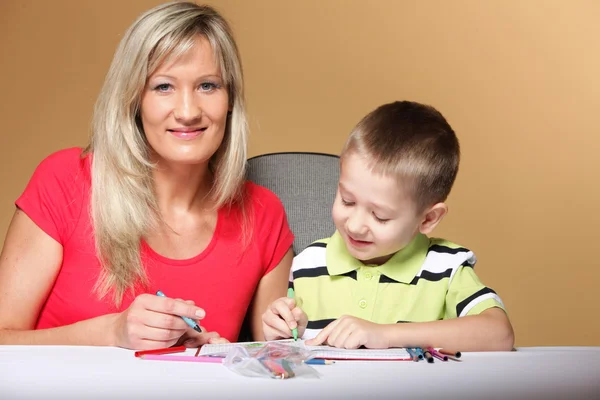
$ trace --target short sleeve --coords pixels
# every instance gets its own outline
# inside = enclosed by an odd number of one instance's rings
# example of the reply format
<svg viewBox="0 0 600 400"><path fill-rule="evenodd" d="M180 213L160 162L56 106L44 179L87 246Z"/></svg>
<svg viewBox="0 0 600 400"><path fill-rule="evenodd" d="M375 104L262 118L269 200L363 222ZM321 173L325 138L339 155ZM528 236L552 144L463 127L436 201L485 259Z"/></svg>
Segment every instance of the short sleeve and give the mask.
<svg viewBox="0 0 600 400"><path fill-rule="evenodd" d="M274 269L280 262L292 245L294 236L288 224L287 217L283 205L278 197L271 191L261 186L249 182L249 195L252 199L255 223L254 228L254 236L253 241L260 247L262 265L264 266L264 275Z"/></svg>
<svg viewBox="0 0 600 400"><path fill-rule="evenodd" d="M36 168L24 191L15 203L38 227L59 243L64 245L72 233L79 218L82 206L83 185L85 177L80 148L73 148L56 152L44 159Z"/></svg>
<svg viewBox="0 0 600 400"><path fill-rule="evenodd" d="M466 263L459 267L457 271L452 278L446 298L446 306L444 319L447 319L469 315L477 315L489 308L498 307L504 310L504 306L501 299L494 290L483 285L475 273L472 265Z"/></svg>

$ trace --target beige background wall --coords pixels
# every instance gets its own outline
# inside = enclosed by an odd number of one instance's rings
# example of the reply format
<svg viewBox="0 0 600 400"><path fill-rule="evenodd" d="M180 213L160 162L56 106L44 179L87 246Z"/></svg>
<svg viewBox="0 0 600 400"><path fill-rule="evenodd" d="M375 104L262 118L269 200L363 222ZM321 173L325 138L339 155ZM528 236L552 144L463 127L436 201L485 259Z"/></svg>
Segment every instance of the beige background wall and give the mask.
<svg viewBox="0 0 600 400"><path fill-rule="evenodd" d="M593 0L466 1L352 0L215 0L210 2L230 20L241 48L247 81L247 91L253 130L250 149L252 155L269 152L301 150L338 153L348 131L366 112L383 103L402 98L433 104L448 118L460 137L463 153L461 169L450 203L451 213L435 233L474 249L480 259L476 269L483 280L502 295L515 327L518 345L600 345L599 299L600 258L594 238L600 228L600 128L600 2ZM55 149L86 145L91 109L114 50L125 29L140 12L161 2L152 0L105 1L47 1L3 0L0 4L0 76L2 80L0 150L0 241L3 237L14 209L13 204L40 160Z"/></svg>

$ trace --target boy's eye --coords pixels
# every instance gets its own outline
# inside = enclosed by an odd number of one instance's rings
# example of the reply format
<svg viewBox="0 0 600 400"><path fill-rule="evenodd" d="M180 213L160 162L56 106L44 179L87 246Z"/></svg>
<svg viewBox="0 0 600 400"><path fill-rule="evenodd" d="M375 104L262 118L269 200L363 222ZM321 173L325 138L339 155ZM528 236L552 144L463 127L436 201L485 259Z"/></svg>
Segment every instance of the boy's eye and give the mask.
<svg viewBox="0 0 600 400"><path fill-rule="evenodd" d="M354 204L353 202L347 201L342 198L341 201L344 206L350 206Z"/></svg>
<svg viewBox="0 0 600 400"><path fill-rule="evenodd" d="M375 214L373 214L374 218L379 222L381 223L385 223L385 222L389 221L389 219L381 218L379 217Z"/></svg>

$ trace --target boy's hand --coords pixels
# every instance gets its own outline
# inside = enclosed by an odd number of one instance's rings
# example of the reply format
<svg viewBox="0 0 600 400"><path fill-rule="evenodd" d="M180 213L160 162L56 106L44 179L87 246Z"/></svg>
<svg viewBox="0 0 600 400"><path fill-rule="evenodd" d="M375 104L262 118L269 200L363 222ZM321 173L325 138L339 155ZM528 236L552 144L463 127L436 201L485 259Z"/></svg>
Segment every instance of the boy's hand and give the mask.
<svg viewBox="0 0 600 400"><path fill-rule="evenodd" d="M340 318L332 322L327 326L314 338L306 341L306 344L312 346L324 344L339 348L354 349L364 346L368 348L376 349L389 348L389 342L385 334L385 326L361 319L356 317L344 315Z"/></svg>
<svg viewBox="0 0 600 400"><path fill-rule="evenodd" d="M292 337L292 329L298 327L298 337L302 337L307 325L307 316L300 308L296 307L296 303L294 299L282 297L270 304L267 310L262 316L264 337L267 341L272 340L288 338Z"/></svg>

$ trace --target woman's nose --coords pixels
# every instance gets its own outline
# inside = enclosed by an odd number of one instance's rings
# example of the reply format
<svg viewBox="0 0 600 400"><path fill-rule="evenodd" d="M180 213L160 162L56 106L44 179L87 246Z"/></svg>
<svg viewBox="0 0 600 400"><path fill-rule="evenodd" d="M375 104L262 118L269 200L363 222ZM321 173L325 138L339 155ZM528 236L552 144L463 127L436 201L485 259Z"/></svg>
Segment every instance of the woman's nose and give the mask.
<svg viewBox="0 0 600 400"><path fill-rule="evenodd" d="M199 101L194 95L188 91L182 91L178 99L176 107L174 111L174 116L176 120L189 124L202 118L202 110L201 105Z"/></svg>

